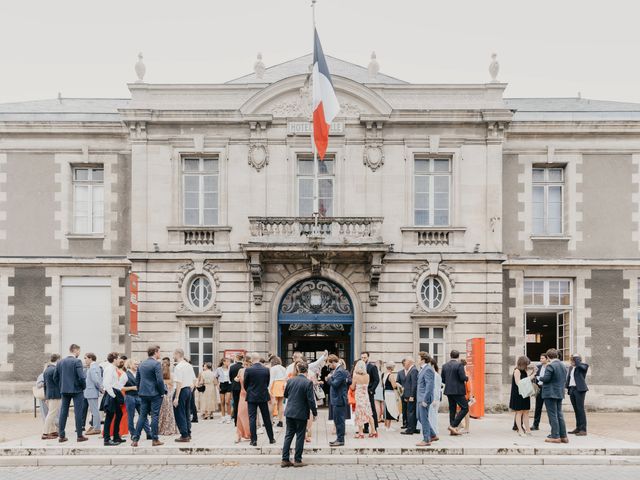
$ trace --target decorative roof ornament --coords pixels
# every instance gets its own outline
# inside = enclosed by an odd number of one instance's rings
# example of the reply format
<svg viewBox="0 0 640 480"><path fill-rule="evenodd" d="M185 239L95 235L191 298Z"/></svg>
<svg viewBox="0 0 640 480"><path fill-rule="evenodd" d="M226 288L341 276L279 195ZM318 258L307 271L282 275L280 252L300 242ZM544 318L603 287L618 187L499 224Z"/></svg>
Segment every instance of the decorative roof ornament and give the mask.
<svg viewBox="0 0 640 480"><path fill-rule="evenodd" d="M380 67L378 62L377 59L375 51L374 50L371 54L371 58L368 67L368 75L370 80L375 80L380 70Z"/></svg>
<svg viewBox="0 0 640 480"><path fill-rule="evenodd" d="M144 81L144 76L146 72L146 67L144 63L143 62L143 56L141 52L138 55L138 60L136 64L135 65L135 71L138 78L139 79L135 82L138 83L143 83Z"/></svg>
<svg viewBox="0 0 640 480"><path fill-rule="evenodd" d="M266 68L265 65L262 60L262 55L259 51L258 53L256 62L254 64L254 72L256 76L257 79L263 79Z"/></svg>
<svg viewBox="0 0 640 480"><path fill-rule="evenodd" d="M499 62L497 60L497 54L493 52L491 56L492 60L492 61L489 67L489 72L491 76L491 82L494 83L498 83L498 79L497 78L500 68Z"/></svg>

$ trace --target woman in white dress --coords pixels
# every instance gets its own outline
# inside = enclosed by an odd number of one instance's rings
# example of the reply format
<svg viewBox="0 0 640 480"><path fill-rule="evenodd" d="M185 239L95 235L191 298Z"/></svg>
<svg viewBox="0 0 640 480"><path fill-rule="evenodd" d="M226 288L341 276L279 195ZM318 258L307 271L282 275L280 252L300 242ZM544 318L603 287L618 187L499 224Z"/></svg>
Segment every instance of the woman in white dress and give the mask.
<svg viewBox="0 0 640 480"><path fill-rule="evenodd" d="M395 369L395 362L387 362L385 366L386 367L386 371L383 375L381 383L383 383L385 404L385 414L384 418L385 428L389 432L394 430L391 424L392 421L396 421L399 417L398 402L397 385Z"/></svg>
<svg viewBox="0 0 640 480"><path fill-rule="evenodd" d="M442 378L439 372L439 368L436 359L432 357L432 365L435 371L434 384L434 388L433 401L429 407L429 424L437 436L438 434L438 412L441 399L442 382Z"/></svg>

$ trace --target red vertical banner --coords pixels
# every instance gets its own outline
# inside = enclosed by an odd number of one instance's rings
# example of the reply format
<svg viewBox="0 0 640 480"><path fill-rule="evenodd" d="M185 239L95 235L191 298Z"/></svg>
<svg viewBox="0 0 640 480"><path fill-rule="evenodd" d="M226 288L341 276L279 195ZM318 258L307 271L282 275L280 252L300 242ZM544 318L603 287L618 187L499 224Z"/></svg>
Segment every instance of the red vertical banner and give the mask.
<svg viewBox="0 0 640 480"><path fill-rule="evenodd" d="M466 341L466 348L467 374L471 383L471 393L476 401L470 407L470 416L473 418L479 418L484 416L485 410L485 338L473 338Z"/></svg>
<svg viewBox="0 0 640 480"><path fill-rule="evenodd" d="M129 331L130 335L138 335L138 282L139 280L138 275L134 273L130 273L129 279L130 299L130 326Z"/></svg>

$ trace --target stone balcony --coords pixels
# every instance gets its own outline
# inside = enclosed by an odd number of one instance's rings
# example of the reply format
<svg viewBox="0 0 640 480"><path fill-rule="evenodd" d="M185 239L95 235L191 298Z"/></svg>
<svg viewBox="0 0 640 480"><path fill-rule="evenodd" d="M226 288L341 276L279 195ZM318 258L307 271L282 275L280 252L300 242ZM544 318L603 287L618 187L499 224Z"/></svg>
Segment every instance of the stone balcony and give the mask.
<svg viewBox="0 0 640 480"><path fill-rule="evenodd" d="M403 251L464 251L464 237L466 229L461 227L432 227L412 226L401 228L403 243Z"/></svg>
<svg viewBox="0 0 640 480"><path fill-rule="evenodd" d="M251 243L286 244L328 244L351 245L382 244L381 229L383 219L379 217L320 217L316 226L314 217L249 217L250 227Z"/></svg>

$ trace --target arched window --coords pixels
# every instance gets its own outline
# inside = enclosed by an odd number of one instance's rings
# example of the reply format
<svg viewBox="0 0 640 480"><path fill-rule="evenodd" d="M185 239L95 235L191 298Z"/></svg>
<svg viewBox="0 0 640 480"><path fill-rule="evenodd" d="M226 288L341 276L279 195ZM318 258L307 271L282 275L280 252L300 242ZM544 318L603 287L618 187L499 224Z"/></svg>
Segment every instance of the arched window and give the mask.
<svg viewBox="0 0 640 480"><path fill-rule="evenodd" d="M189 287L189 299L192 305L197 308L200 309L206 308L212 300L212 287L210 282L206 276L195 276Z"/></svg>
<svg viewBox="0 0 640 480"><path fill-rule="evenodd" d="M442 305L444 298L444 286L441 280L433 276L428 276L423 281L420 288L420 298L424 306L428 310L436 310Z"/></svg>

